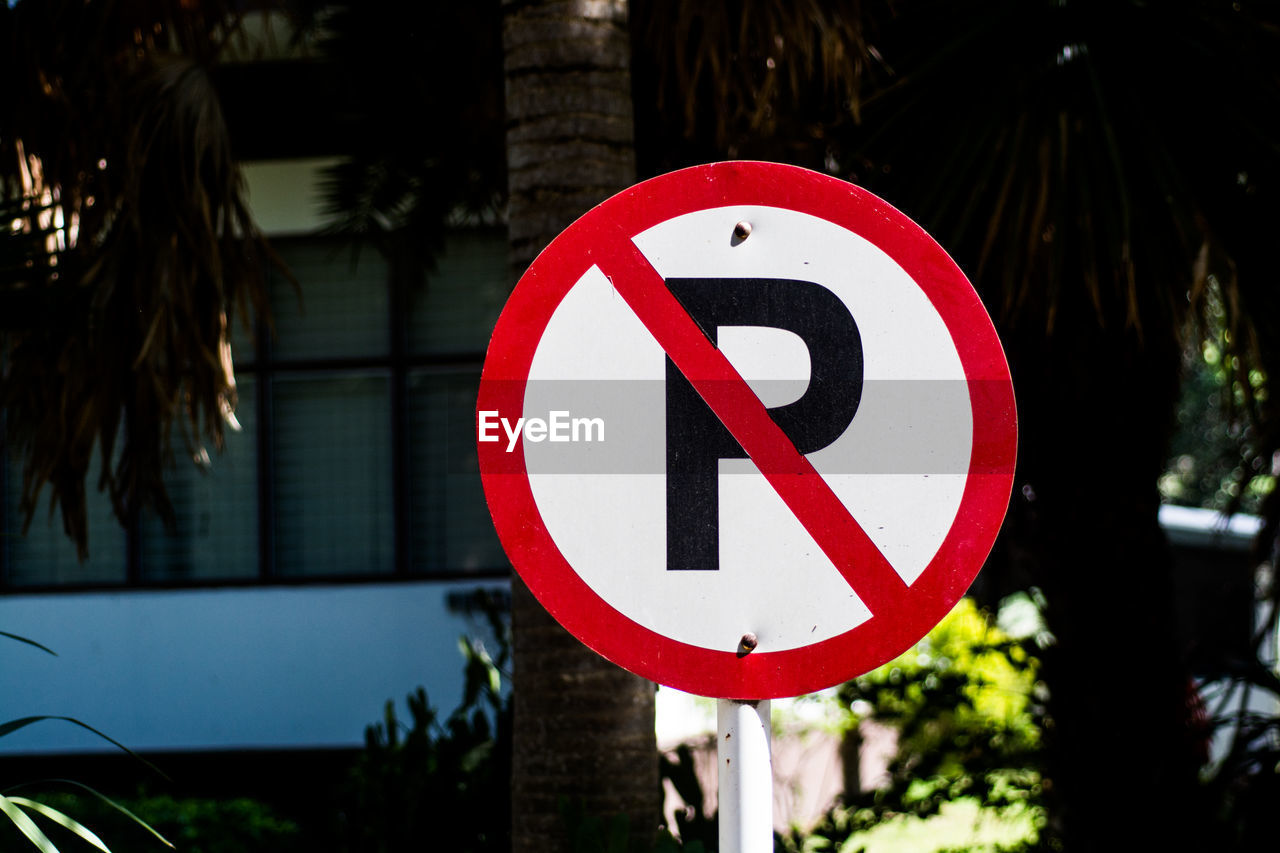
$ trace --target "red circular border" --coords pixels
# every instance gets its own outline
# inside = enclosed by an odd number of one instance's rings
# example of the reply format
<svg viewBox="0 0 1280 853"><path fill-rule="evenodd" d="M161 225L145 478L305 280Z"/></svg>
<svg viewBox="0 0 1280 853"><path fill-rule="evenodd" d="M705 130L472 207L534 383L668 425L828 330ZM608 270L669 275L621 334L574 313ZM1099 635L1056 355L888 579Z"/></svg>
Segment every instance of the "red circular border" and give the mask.
<svg viewBox="0 0 1280 853"><path fill-rule="evenodd" d="M969 474L956 518L937 553L895 609L877 614L852 630L806 647L739 656L679 642L635 623L597 595L568 564L546 528L529 487L522 446L507 454L504 442L477 443L484 490L499 537L516 570L548 612L580 640L607 659L648 679L689 692L718 698L760 699L799 695L835 685L879 666L910 648L946 615L967 589L989 553L1009 502L1016 451L1016 412L1008 365L989 316L966 277L941 247L909 218L877 197L846 182L808 170L780 164L736 161L688 168L642 182L601 203L565 230L540 254L516 286L495 327L484 366L477 410L522 411L524 391L533 355L552 314L571 288L594 263L595 250L609 241L627 239L673 217L703 209L733 205L757 205L784 208L820 217L864 237L896 261L926 294L951 334L969 383L973 415L973 444Z"/></svg>

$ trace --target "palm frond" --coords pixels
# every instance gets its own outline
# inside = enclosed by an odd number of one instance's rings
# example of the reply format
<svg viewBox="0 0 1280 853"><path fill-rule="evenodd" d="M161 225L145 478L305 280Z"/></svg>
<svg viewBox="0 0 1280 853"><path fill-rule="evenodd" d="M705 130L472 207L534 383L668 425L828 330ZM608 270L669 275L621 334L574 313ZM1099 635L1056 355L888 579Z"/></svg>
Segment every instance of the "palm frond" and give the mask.
<svg viewBox="0 0 1280 853"><path fill-rule="evenodd" d="M0 795L0 810L29 841L42 853L58 853L58 849L28 815L20 808L19 804L7 797Z"/></svg>
<svg viewBox="0 0 1280 853"><path fill-rule="evenodd" d="M340 83L333 95L341 125L351 130L353 151L323 175L321 193L331 223L329 235L373 247L400 260L412 274L427 269L443 244L443 231L450 225L495 221L500 214L506 182L503 136L503 99L501 13L497 3L405 4L379 0L371 3L334 2L322 13L313 12L321 55Z"/></svg>
<svg viewBox="0 0 1280 853"><path fill-rule="evenodd" d="M42 644L28 638L8 632L0 631L0 636L22 643L26 644L43 651L57 657L57 653Z"/></svg>
<svg viewBox="0 0 1280 853"><path fill-rule="evenodd" d="M88 552L84 485L94 453L103 460L97 486L109 492L117 516L127 522L145 506L171 517L162 470L175 459L175 447L194 457L205 442L221 448L224 425L236 402L229 350L229 323L266 313L263 268L276 259L252 221L208 67L240 20L234 5L156 1L129 4L57 2L19 4L0 15L0 32L14 47L1 61L9 91L0 105L0 237L0 286L4 363L0 392L9 451L24 464L19 503L29 525L45 487L83 558Z"/></svg>
<svg viewBox="0 0 1280 853"><path fill-rule="evenodd" d="M709 133L730 152L749 137L773 134L796 103L830 105L823 117L860 119L862 101L870 78L888 70L873 42L880 22L892 16L893 0L799 0L787 4L761 0L745 0L739 3L692 3L675 0L638 0L632 18L648 22L641 39L659 56L658 110L673 109L683 114L686 134Z"/></svg>
<svg viewBox="0 0 1280 853"><path fill-rule="evenodd" d="M105 844L102 839L82 824L59 810L54 809L37 801L22 797L10 797L5 798L11 804L41 815L54 823L63 827L71 832L82 840L105 853L110 853L109 849Z"/></svg>

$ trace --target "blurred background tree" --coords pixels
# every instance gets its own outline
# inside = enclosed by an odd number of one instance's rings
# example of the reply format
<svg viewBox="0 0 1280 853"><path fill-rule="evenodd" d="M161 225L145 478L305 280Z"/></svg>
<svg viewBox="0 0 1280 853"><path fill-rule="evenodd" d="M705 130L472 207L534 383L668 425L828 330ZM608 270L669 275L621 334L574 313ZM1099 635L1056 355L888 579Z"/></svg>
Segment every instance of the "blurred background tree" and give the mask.
<svg viewBox="0 0 1280 853"><path fill-rule="evenodd" d="M1050 834L1043 831L1046 821L1043 741L1045 722L1045 685L1039 678L1038 640L1048 639L1033 629L1007 632L967 597L924 639L901 657L838 688L836 701L845 712L845 755L859 748L866 723L891 731L895 747L880 779L860 779L860 768L845 766L845 791L815 827L796 829L780 839L780 847L790 853L827 849L855 849L864 844L885 845L884 834L896 830L922 841L933 838L937 849L954 849L966 838L976 838L984 827L1005 837L1009 849L1052 849ZM954 828L957 812L971 816Z"/></svg>
<svg viewBox="0 0 1280 853"><path fill-rule="evenodd" d="M240 4L145 0L122 3L24 0L0 5L0 63L6 83L0 99L0 329L0 397L7 449L23 463L21 510L29 523L46 485L50 508L60 508L66 531L85 558L88 542L84 492L92 458L98 460L97 487L109 493L122 524L147 506L167 519L173 515L161 472L176 458L205 459L206 446L221 447L224 429L234 423L235 387L229 340L231 322L251 324L266 306L262 277L272 253L252 220L210 69L240 26Z"/></svg>
<svg viewBox="0 0 1280 853"><path fill-rule="evenodd" d="M1276 402L1259 383L1278 369L1277 265L1267 246L1280 221L1277 192L1280 97L1276 8L1268 3L1200 2L876 2L696 4L633 0L641 174L721 156L778 159L836 174L867 186L925 225L968 273L994 316L1010 360L1019 404L1021 443L1014 498L1002 537L976 588L993 602L1010 590L1038 587L1054 642L1041 656L1047 690L1046 762L1049 833L1071 849L1185 848L1208 836L1215 811L1199 782L1200 760L1187 695L1191 675L1175 634L1173 562L1157 516L1187 347L1207 338L1218 347L1242 482L1268 473L1277 442ZM1272 494L1258 506L1267 517L1262 553L1269 551L1278 509ZM1115 772L1125 781L1102 809L1100 782ZM1236 783L1275 785L1273 768ZM1116 829L1110 815L1117 809L1135 816ZM1118 648L1134 655L1131 665L1113 665ZM1273 689L1259 669L1259 688Z"/></svg>
<svg viewBox="0 0 1280 853"><path fill-rule="evenodd" d="M1209 281L1202 328L1188 338L1183 359L1183 382L1176 412L1176 426L1172 436L1166 470L1159 481L1160 493L1167 502L1183 506L1209 508L1225 513L1243 512L1258 515L1276 487L1277 459L1265 457L1265 448L1257 442L1257 427L1247 415L1247 407L1253 398L1264 399L1268 392L1265 373L1255 368L1244 376L1232 359L1238 358L1224 324L1226 313L1214 281Z"/></svg>

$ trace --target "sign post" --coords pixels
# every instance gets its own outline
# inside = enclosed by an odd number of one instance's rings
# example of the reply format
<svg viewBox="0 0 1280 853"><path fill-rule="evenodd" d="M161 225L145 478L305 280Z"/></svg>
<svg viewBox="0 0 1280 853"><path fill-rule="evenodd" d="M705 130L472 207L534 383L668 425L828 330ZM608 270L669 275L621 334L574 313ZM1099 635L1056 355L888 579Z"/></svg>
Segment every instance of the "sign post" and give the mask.
<svg viewBox="0 0 1280 853"><path fill-rule="evenodd" d="M647 180L600 204L557 237L521 278L494 328L477 401L477 446L484 489L499 537L515 568L550 614L597 653L640 675L687 692L748 703L823 689L873 669L908 649L942 618L965 592L987 556L1008 505L1016 448L1016 415L1008 366L989 317L961 270L924 231L887 203L843 181L791 166L733 161L691 168ZM767 731L767 705L721 704L746 750L744 713ZM721 766L768 764L767 737L763 750L724 754ZM738 800L739 822L769 817L770 807Z"/></svg>
<svg viewBox="0 0 1280 853"><path fill-rule="evenodd" d="M729 853L773 853L771 734L771 704L769 700L754 702L720 699L717 703L718 828L719 850Z"/></svg>

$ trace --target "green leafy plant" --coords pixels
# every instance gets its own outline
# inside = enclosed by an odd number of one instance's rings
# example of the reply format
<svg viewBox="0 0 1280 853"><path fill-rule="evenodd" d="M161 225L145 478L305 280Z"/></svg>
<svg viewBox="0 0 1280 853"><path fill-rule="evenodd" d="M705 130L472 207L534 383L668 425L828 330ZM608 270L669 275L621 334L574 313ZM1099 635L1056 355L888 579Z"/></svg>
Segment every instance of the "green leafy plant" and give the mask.
<svg viewBox="0 0 1280 853"><path fill-rule="evenodd" d="M1045 823L1041 781L1041 738L1045 717L1034 643L1013 638L996 626L966 598L917 646L899 658L838 688L839 700L848 711L852 735L861 721L868 720L894 728L897 747L880 784L869 790L849 790L812 831L792 833L779 841L781 849L791 852L842 849L852 836L904 817L931 818L956 801L976 801L982 809L1000 817L1022 820L1035 831ZM1021 846L1024 850L1040 840L1033 831Z"/></svg>
<svg viewBox="0 0 1280 853"><path fill-rule="evenodd" d="M0 796L0 809L11 821L16 829L43 853L57 853L57 849L46 833L31 817L37 815L65 829L81 840L106 853L112 853L99 836L78 820L69 816L68 812L74 812L84 819L96 818L95 823L101 826L101 819L114 817L117 828L132 826L141 829L156 842L170 848L175 847L162 833L128 807L90 787L71 780L59 779L42 782L38 786L46 791L39 801L15 795L9 792L37 786L31 783L13 786ZM47 794L47 789L54 785L80 790L80 794Z"/></svg>
<svg viewBox="0 0 1280 853"><path fill-rule="evenodd" d="M67 831L76 838L106 853L111 852L98 835L62 810L46 803L14 794L18 790L34 787L30 782L0 790L0 810L20 834L37 849L45 853L58 853L58 848L50 838L46 827L42 827L34 818L39 817ZM78 719L53 715L36 715L14 719L0 724L0 738L34 724L47 721L61 721L83 728L125 752L159 773L160 771L117 741ZM59 784L81 789L117 813L123 815L145 830L158 841L169 847L173 846L166 838L126 808L98 791L78 783L67 780L52 780ZM0 636L35 648L56 657L55 652L34 640L7 632L0 632Z"/></svg>
<svg viewBox="0 0 1280 853"><path fill-rule="evenodd" d="M0 790L0 809L18 831L42 853L58 853L58 849L44 829L35 821L35 817L41 817L105 853L111 852L96 834L64 811L41 801L13 794L19 790L33 787L27 783ZM82 721L69 717L48 715L22 717L0 724L0 739L37 722L60 721L79 726L134 757L163 776L157 768L123 744ZM58 784L80 789L144 829L161 843L173 847L164 837L134 813L105 795L87 786L68 780L54 780ZM35 640L0 630L0 636L38 649L55 657L59 654Z"/></svg>
<svg viewBox="0 0 1280 853"><path fill-rule="evenodd" d="M39 802L22 797L0 795L0 809L12 822L17 829L34 845L42 851L53 851L57 850L44 832L34 821L28 813L38 814L65 828L88 843L104 851L108 849L97 835L83 825L64 813Z"/></svg>
<svg viewBox="0 0 1280 853"><path fill-rule="evenodd" d="M693 748L683 743L674 750L674 756L659 755L659 776L665 782L670 782L686 807L675 813L674 826L661 827L655 839L634 830L627 815L613 815L607 818L587 814L582 804L560 799L559 809L565 832L565 848L572 853L691 853L705 853L718 850L718 814L706 810L704 793L696 773Z"/></svg>
<svg viewBox="0 0 1280 853"><path fill-rule="evenodd" d="M465 662L464 698L458 708L445 719L431 706L425 689L419 688L407 698L409 721L401 721L392 702L387 703L383 721L366 728L366 748L351 772L341 813L340 849L365 853L419 849L430 839L431 846L460 853L509 850L510 844L509 809L504 804L509 802L511 755L510 731L511 705L502 688L502 671L510 658L505 625L496 617L490 620L499 639L496 659L482 644L467 637L459 641Z"/></svg>
<svg viewBox="0 0 1280 853"><path fill-rule="evenodd" d="M1172 432L1169 458L1158 485L1165 502L1228 512L1262 513L1264 500L1275 490L1276 479L1270 454L1258 452L1258 436L1251 417L1251 408L1267 401L1266 375L1259 369L1244 371L1232 349L1232 338L1218 281L1210 275L1207 285L1204 314L1183 352L1183 385L1176 412L1177 429Z"/></svg>
<svg viewBox="0 0 1280 853"><path fill-rule="evenodd" d="M223 799L143 794L120 801L121 808L172 840L175 847L185 853L252 853L257 850L281 853L300 849L300 827L293 821L282 817L270 806L252 799L240 797ZM134 820L86 791L57 791L42 797L44 803L64 812L74 813L84 822L91 823L105 835L108 831L118 849L146 849L149 843L147 832Z"/></svg>
<svg viewBox="0 0 1280 853"><path fill-rule="evenodd" d="M660 756L660 776L665 781L669 781L686 807L674 814L674 833L665 832L654 849L660 853L682 849L688 853L700 853L704 850L716 850L718 845L718 813L708 813L703 792L696 771L693 750L688 744L680 744L674 752L674 757Z"/></svg>
<svg viewBox="0 0 1280 853"><path fill-rule="evenodd" d="M606 818L587 814L581 803L572 802L562 797L558 803L562 821L567 830L566 853L643 853L644 849L631 830L631 823L627 815L619 814Z"/></svg>

